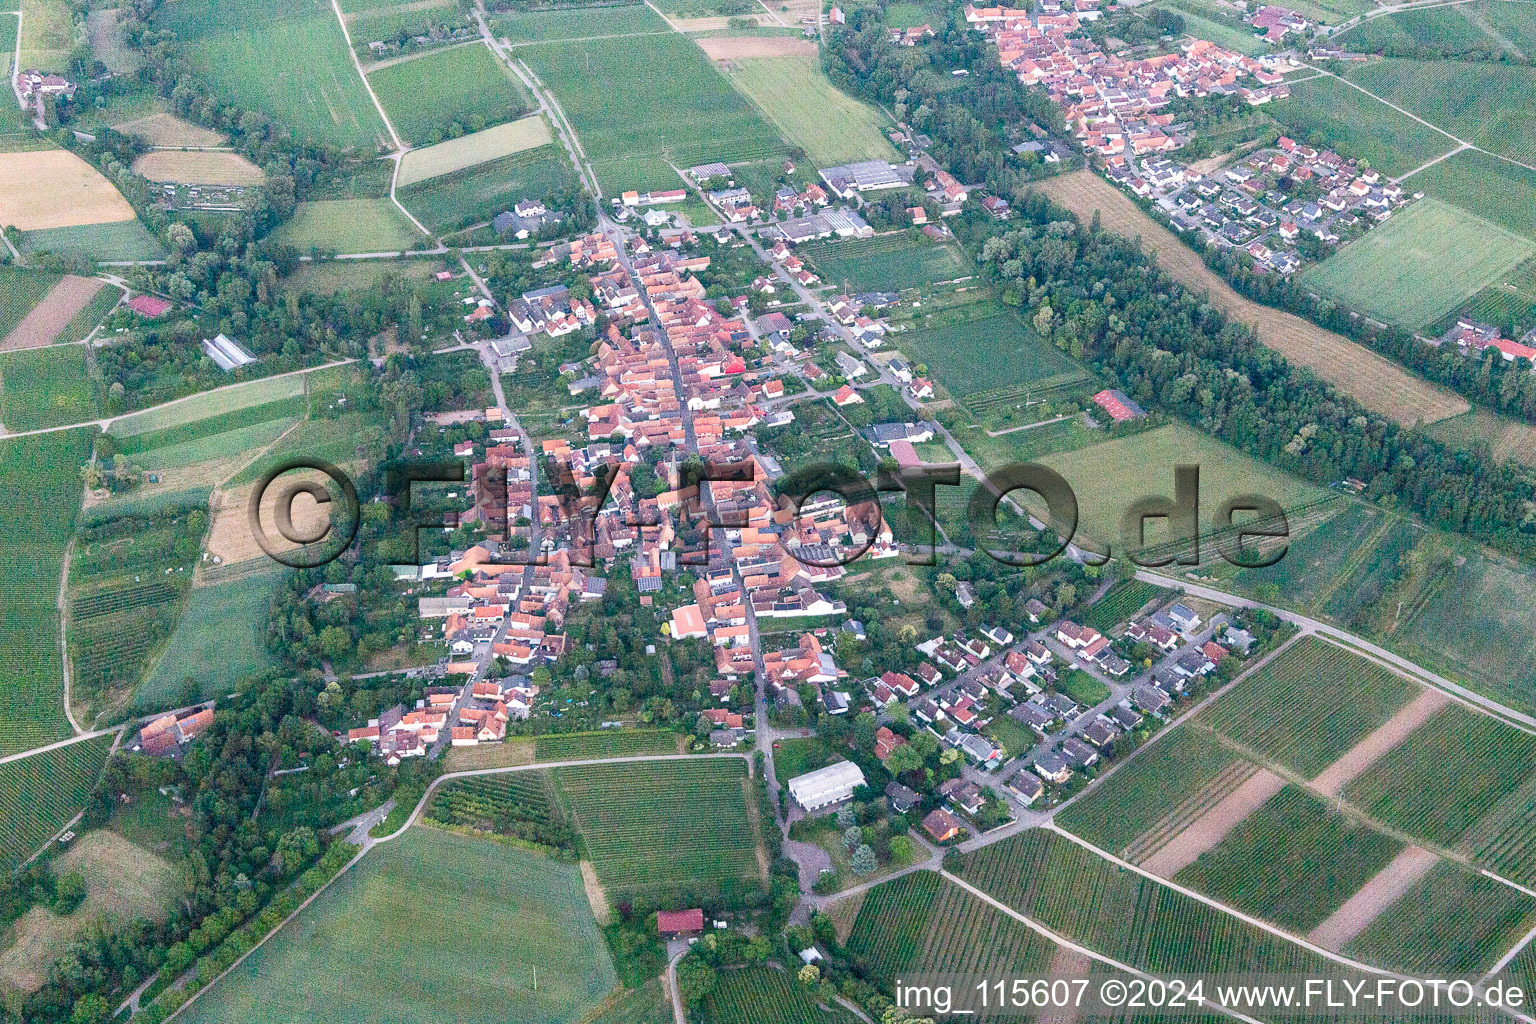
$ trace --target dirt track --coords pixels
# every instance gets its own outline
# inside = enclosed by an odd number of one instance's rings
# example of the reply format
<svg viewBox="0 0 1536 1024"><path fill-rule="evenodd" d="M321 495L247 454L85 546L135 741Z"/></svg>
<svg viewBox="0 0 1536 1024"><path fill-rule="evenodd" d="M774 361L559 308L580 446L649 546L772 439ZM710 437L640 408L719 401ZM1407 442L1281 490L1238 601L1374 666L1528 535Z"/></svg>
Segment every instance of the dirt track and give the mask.
<svg viewBox="0 0 1536 1024"><path fill-rule="evenodd" d="M1206 293L1210 301L1235 318L1253 326L1260 341L1295 364L1305 366L1365 406L1406 426L1430 423L1468 411L1468 403L1456 395L1417 378L1396 363L1300 317L1255 303L1238 294L1172 233L1153 220L1117 188L1086 169L1042 182L1035 187L1088 222L1097 210L1103 228L1127 237L1140 237L1164 271L1194 291Z"/></svg>
<svg viewBox="0 0 1536 1024"><path fill-rule="evenodd" d="M1375 876L1367 882L1341 906L1307 936L1308 940L1329 949L1339 951L1390 906L1416 885L1439 861L1438 855L1410 845Z"/></svg>
<svg viewBox="0 0 1536 1024"><path fill-rule="evenodd" d="M67 274L49 292L39 304L18 323L15 329L0 342L0 351L45 347L52 344L73 319L85 308L104 285L103 281ZM79 339L70 338L63 341L74 341Z"/></svg>
<svg viewBox="0 0 1536 1024"><path fill-rule="evenodd" d="M1283 778L1266 770L1260 770L1207 811L1140 865L1144 869L1163 878L1173 878L1181 870L1220 844L1229 832L1280 792L1286 784Z"/></svg>
<svg viewBox="0 0 1536 1024"><path fill-rule="evenodd" d="M1418 728L1437 714L1450 700L1439 691L1425 688L1387 721L1364 737L1312 781L1312 787L1325 795L1336 796L1352 781L1366 771L1369 767L1396 747Z"/></svg>

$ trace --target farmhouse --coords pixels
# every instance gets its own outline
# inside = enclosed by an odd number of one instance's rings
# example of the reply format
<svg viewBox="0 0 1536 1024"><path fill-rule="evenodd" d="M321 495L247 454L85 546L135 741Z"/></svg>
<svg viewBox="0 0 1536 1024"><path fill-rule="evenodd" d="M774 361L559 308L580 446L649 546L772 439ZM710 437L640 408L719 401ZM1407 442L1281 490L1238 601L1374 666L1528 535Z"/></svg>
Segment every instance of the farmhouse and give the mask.
<svg viewBox="0 0 1536 1024"><path fill-rule="evenodd" d="M681 911L657 911L657 931L659 935L669 938L703 933L704 927L703 912L700 907Z"/></svg>
<svg viewBox="0 0 1536 1024"><path fill-rule="evenodd" d="M791 797L805 810L814 811L851 798L854 789L866 783L861 769L851 762L844 760L791 779L788 784Z"/></svg>

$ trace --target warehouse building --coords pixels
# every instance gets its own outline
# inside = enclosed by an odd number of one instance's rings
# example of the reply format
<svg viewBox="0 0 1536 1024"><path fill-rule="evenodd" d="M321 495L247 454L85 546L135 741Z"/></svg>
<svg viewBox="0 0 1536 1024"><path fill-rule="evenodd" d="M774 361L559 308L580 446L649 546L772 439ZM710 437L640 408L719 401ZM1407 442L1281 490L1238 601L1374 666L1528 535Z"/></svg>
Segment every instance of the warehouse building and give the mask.
<svg viewBox="0 0 1536 1024"><path fill-rule="evenodd" d="M805 810L814 811L848 799L852 796L854 789L865 783L865 778L857 765L845 760L791 779L788 784L791 797Z"/></svg>

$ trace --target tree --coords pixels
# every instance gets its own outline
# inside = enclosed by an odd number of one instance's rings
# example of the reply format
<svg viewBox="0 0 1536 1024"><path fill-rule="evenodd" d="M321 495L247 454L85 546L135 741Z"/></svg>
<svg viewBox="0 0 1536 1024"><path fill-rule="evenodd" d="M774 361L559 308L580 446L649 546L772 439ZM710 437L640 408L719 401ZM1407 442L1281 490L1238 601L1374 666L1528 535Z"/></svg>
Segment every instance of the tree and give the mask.
<svg viewBox="0 0 1536 1024"><path fill-rule="evenodd" d="M841 806L836 813L836 820L839 827L846 829L857 825L857 816L852 803Z"/></svg>
<svg viewBox="0 0 1536 1024"><path fill-rule="evenodd" d="M76 870L65 873L58 878L55 884L54 906L59 913L67 915L77 908L86 896L86 885L82 874Z"/></svg>
<svg viewBox="0 0 1536 1024"><path fill-rule="evenodd" d="M875 853L872 847L866 843L859 845L850 858L850 867L856 875L864 876L873 872L877 866L877 861Z"/></svg>
<svg viewBox="0 0 1536 1024"><path fill-rule="evenodd" d="M912 840L906 836L893 836L889 843L889 851L892 861L903 863L910 862L915 850Z"/></svg>
<svg viewBox="0 0 1536 1024"><path fill-rule="evenodd" d="M677 973L678 989L688 1007L695 1010L700 1008L713 990L716 980L715 970L699 955L691 953L678 962Z"/></svg>
<svg viewBox="0 0 1536 1024"><path fill-rule="evenodd" d="M806 964L798 971L797 977L800 982L808 987L814 987L820 979L820 969L814 964Z"/></svg>
<svg viewBox="0 0 1536 1024"><path fill-rule="evenodd" d="M856 825L847 828L844 833L843 837L843 841L845 848L851 851L863 843L863 830Z"/></svg>
<svg viewBox="0 0 1536 1024"><path fill-rule="evenodd" d="M104 996L98 993L90 993L80 998L74 1005L69 1024L105 1024L111 1017L111 1008Z"/></svg>
<svg viewBox="0 0 1536 1024"><path fill-rule="evenodd" d="M887 759L886 766L889 771L896 775L919 769L923 766L923 757L910 742L897 747L893 750Z"/></svg>

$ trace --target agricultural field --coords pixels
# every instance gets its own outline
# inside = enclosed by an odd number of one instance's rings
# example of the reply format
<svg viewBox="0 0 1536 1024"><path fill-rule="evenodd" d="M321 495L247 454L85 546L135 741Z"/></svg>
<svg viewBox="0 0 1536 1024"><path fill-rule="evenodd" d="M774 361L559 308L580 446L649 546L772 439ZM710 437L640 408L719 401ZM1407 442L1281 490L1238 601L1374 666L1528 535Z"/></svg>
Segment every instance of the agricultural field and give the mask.
<svg viewBox="0 0 1536 1024"><path fill-rule="evenodd" d="M497 37L509 39L513 45L584 38L594 35L628 35L672 32L669 26L645 4L605 7L600 12L588 9L542 9L497 14L490 20Z"/></svg>
<svg viewBox="0 0 1536 1024"><path fill-rule="evenodd" d="M293 218L282 224L272 236L274 240L304 250L314 249L338 253L398 251L426 241L395 205L386 199L341 199L298 203Z"/></svg>
<svg viewBox="0 0 1536 1024"><path fill-rule="evenodd" d="M539 761L558 761L654 754L673 754L678 752L678 734L668 731L649 729L620 729L586 733L552 734L537 736L534 741L535 759Z"/></svg>
<svg viewBox="0 0 1536 1024"><path fill-rule="evenodd" d="M1268 45L1251 31L1248 26L1237 19L1221 17L1204 5L1183 0L1168 0L1158 6L1181 17L1185 24L1185 33L1194 38L1208 40L1236 52L1251 55L1261 54L1269 50Z"/></svg>
<svg viewBox="0 0 1536 1024"><path fill-rule="evenodd" d="M266 180L262 170L237 153L217 152L156 150L142 155L133 162L132 170L152 182L168 182L203 185L258 186Z"/></svg>
<svg viewBox="0 0 1536 1024"><path fill-rule="evenodd" d="M1124 767L1115 771L1056 817L1060 825L1098 847L1125 856L1133 843L1155 829L1163 833L1181 826L1191 815L1184 809L1191 796L1201 793L1238 760L1237 755L1206 732L1181 726L1161 736Z"/></svg>
<svg viewBox="0 0 1536 1024"><path fill-rule="evenodd" d="M1008 405L1026 396L1053 390L1066 380L1081 382L1087 374L1066 355L1039 338L1029 326L1011 312L989 299L918 317L913 323L913 330L898 335L898 348L917 363L925 363L934 377L952 396L983 417L998 407Z"/></svg>
<svg viewBox="0 0 1536 1024"><path fill-rule="evenodd" d="M0 348L10 348L8 337L25 318L49 293L60 278L59 274L11 266L2 266L0 270Z"/></svg>
<svg viewBox="0 0 1536 1024"><path fill-rule="evenodd" d="M620 990L613 993L596 1016L589 1018L585 1024L675 1024L674 1012L670 995L659 979L652 978L637 988Z"/></svg>
<svg viewBox="0 0 1536 1024"><path fill-rule="evenodd" d="M1493 152L1529 164L1536 163L1536 68L1520 64L1413 60L1389 58L1355 65L1346 73L1349 79L1374 94L1467 141Z"/></svg>
<svg viewBox="0 0 1536 1024"><path fill-rule="evenodd" d="M85 346L73 344L0 353L0 421L7 430L17 431L59 426L89 420L94 413L92 387L89 379Z"/></svg>
<svg viewBox="0 0 1536 1024"><path fill-rule="evenodd" d="M529 844L568 856L576 851L576 838L567 817L558 805L548 773L531 771L489 775L453 780L436 790L426 812L427 819L447 825L474 829L512 838L523 844Z"/></svg>
<svg viewBox="0 0 1536 1024"><path fill-rule="evenodd" d="M1536 738L1457 704L1451 704L1378 761L1343 792L1345 799L1387 824L1446 848L1453 848L1508 795L1516 791L1536 770Z"/></svg>
<svg viewBox="0 0 1536 1024"><path fill-rule="evenodd" d="M1443 861L1404 897L1389 907L1345 949L1348 954L1364 961L1424 976L1474 975L1484 973L1536 923L1536 900L1510 887L1452 863Z"/></svg>
<svg viewBox="0 0 1536 1024"><path fill-rule="evenodd" d="M531 103L524 89L501 64L485 44L478 42L437 50L386 65L369 74L369 81L401 139L420 145L435 144L452 135L451 126L455 124L473 132L520 117L528 111Z"/></svg>
<svg viewBox="0 0 1536 1024"><path fill-rule="evenodd" d="M431 231L440 232L487 221L519 200L526 198L546 199L578 188L576 177L560 145L549 145L528 150L399 189L397 198Z"/></svg>
<svg viewBox="0 0 1536 1024"><path fill-rule="evenodd" d="M1529 260L1503 275L1476 295L1453 315L1463 315L1498 326L1506 337L1518 338L1536 323L1536 260ZM1499 418L1490 414L1483 417L1488 424L1497 423ZM1483 430L1484 437L1493 431ZM1436 327L1451 325L1448 321Z"/></svg>
<svg viewBox="0 0 1536 1024"><path fill-rule="evenodd" d="M283 3L278 0L244 0L236 5L213 0L180 0L157 10L156 25L177 31L181 51L193 68L216 93L241 106L259 110L288 127L298 137L315 143L369 150L387 142L387 133L354 67L340 25L329 5L316 0Z"/></svg>
<svg viewBox="0 0 1536 1024"><path fill-rule="evenodd" d="M71 8L65 0L21 0L10 9L19 7L23 15L20 41L20 69L36 68L54 71L67 70L74 41L74 33Z"/></svg>
<svg viewBox="0 0 1536 1024"><path fill-rule="evenodd" d="M141 450L158 445L158 440L135 442L127 440L137 435L147 435L199 423L204 420L225 416L242 410L304 396L306 375L293 374L277 377L263 378L233 386L190 396L174 404L122 417L112 423L108 431L121 440L127 450ZM191 427L195 435L200 436L204 426ZM186 439L188 435L173 435L178 439Z"/></svg>
<svg viewBox="0 0 1536 1024"><path fill-rule="evenodd" d="M9 870L28 858L82 809L111 748L114 736L108 735L77 742L42 753L0 764L0 822L0 865Z"/></svg>
<svg viewBox="0 0 1536 1024"><path fill-rule="evenodd" d="M969 275L969 271L956 249L946 244L932 242L915 232L893 232L870 239L821 240L802 245L799 254L813 264L829 284L844 286L852 292L922 288Z"/></svg>
<svg viewBox="0 0 1536 1024"><path fill-rule="evenodd" d="M1309 778L1315 777L1365 736L1386 722L1413 696L1414 687L1386 669L1317 636L1302 637L1222 697L1201 716L1200 722L1268 758Z"/></svg>
<svg viewBox="0 0 1536 1024"><path fill-rule="evenodd" d="M598 876L611 898L684 888L708 890L760 884L759 843L745 802L750 788L744 760L731 758L664 762L638 762L560 768L554 774Z"/></svg>
<svg viewBox="0 0 1536 1024"><path fill-rule="evenodd" d="M51 345L58 341L82 340L71 332L79 318L95 307L96 300L105 288L101 280L69 274L58 280L44 298L31 309L0 342L0 350L26 349ZM113 302L120 293L114 287L110 292Z"/></svg>
<svg viewBox="0 0 1536 1024"><path fill-rule="evenodd" d="M1365 21L1337 38L1340 46L1360 52L1377 53L1417 49L1446 58L1495 59L1508 55L1518 60L1524 57L1517 40L1509 37L1524 22L1529 43L1536 44L1536 35L1530 34L1529 19L1520 19L1518 11L1498 0L1476 0L1468 4L1403 11Z"/></svg>
<svg viewBox="0 0 1536 1024"><path fill-rule="evenodd" d="M883 133L887 123L881 112L839 91L823 73L813 45L811 54L803 56L766 56L731 60L734 70L728 73L733 83L755 103L789 141L800 147L818 167L869 159L900 160L899 155Z"/></svg>
<svg viewBox="0 0 1536 1024"><path fill-rule="evenodd" d="M179 703L179 698L190 693L190 679L202 698L224 695L238 688L240 681L273 665L266 648L266 624L270 597L288 570L276 563L262 562L229 577L192 588L187 598L186 609L168 640L164 653L135 693L135 706L144 711Z"/></svg>
<svg viewBox="0 0 1536 1024"><path fill-rule="evenodd" d="M876 977L886 982L913 972L929 973L962 972L992 977L1038 977L1050 963L1058 948L1047 939L935 873L923 871L905 875L867 891L846 943L850 952L865 959Z"/></svg>
<svg viewBox="0 0 1536 1024"><path fill-rule="evenodd" d="M17 246L25 258L37 258L50 254L68 259L92 262L100 260L149 260L162 258L166 253L157 240L137 218L109 222L50 228L23 232Z"/></svg>
<svg viewBox="0 0 1536 1024"><path fill-rule="evenodd" d="M78 871L86 882L86 898L69 916L59 916L43 906L34 907L12 927L9 944L0 954L0 983L24 992L36 991L46 979L48 969L68 943L97 927L126 925L136 919L162 921L184 888L175 866L107 829L98 829L76 839L68 850L49 865L55 876Z"/></svg>
<svg viewBox="0 0 1536 1024"><path fill-rule="evenodd" d="M1415 330L1427 328L1470 297L1536 254L1536 244L1457 208L1427 197L1336 252L1323 262L1303 271L1303 284L1335 298L1349 308Z"/></svg>
<svg viewBox="0 0 1536 1024"><path fill-rule="evenodd" d="M135 221L134 210L118 191L96 168L68 150L58 149L15 153L0 153L0 222L24 232ZM51 182L48 189L32 188L39 179Z"/></svg>
<svg viewBox="0 0 1536 1024"><path fill-rule="evenodd" d="M229 140L221 133L193 123L164 112L160 112L114 125L116 131L133 136L150 146L207 148L227 145Z"/></svg>
<svg viewBox="0 0 1536 1024"><path fill-rule="evenodd" d="M1177 882L1299 933L1306 933L1325 919L1354 892L1385 868L1402 848L1401 844L1372 828L1327 806L1324 802L1296 786L1288 786L1229 832L1220 845L1177 874Z"/></svg>
<svg viewBox="0 0 1536 1024"><path fill-rule="evenodd" d="M80 508L82 489L78 472L91 450L94 429L81 429L0 440L0 508L32 510L33 515L5 517L0 523L0 570L8 583L0 592L0 650L6 651L7 679L0 697L0 755L15 753L70 735L63 711L63 679L57 603L63 556Z"/></svg>
<svg viewBox="0 0 1536 1024"><path fill-rule="evenodd" d="M1415 191L1420 190L1445 202L1457 206L1526 238L1536 240L1536 172L1479 151L1465 150L1405 178L1404 186Z"/></svg>
<svg viewBox="0 0 1536 1024"><path fill-rule="evenodd" d="M1455 147L1455 142L1448 135L1421 124L1335 78L1323 77L1293 82L1290 97L1266 105L1265 110L1295 137L1305 142L1318 132L1338 153L1366 161L1389 176L1403 175Z"/></svg>
<svg viewBox="0 0 1536 1024"><path fill-rule="evenodd" d="M1468 403L1458 395L1420 379L1395 362L1303 318L1258 304L1240 295L1173 234L1153 220L1116 187L1086 170L1052 178L1038 187L1053 201L1063 205L1086 223L1098 212L1103 228L1128 237L1139 237L1165 273L1196 293L1201 293L1235 320L1251 325L1259 341L1295 364L1306 367L1366 407L1404 426L1426 424L1469 411Z"/></svg>
<svg viewBox="0 0 1536 1024"><path fill-rule="evenodd" d="M553 140L548 124L541 115L536 114L424 148L410 150L402 160L397 186L402 187L442 175L460 171L486 162L550 144Z"/></svg>
<svg viewBox="0 0 1536 1024"><path fill-rule="evenodd" d="M1209 517L1228 499L1241 494L1264 494L1288 510L1325 496L1321 488L1272 468L1180 422L1111 440L1065 454L1048 455L1039 460L1065 477L1075 493L1079 508L1078 534L1101 543L1122 546L1121 519L1133 502L1144 496L1173 494L1173 467L1180 464L1200 466L1200 509ZM1148 546L1174 539L1165 536L1166 524L1150 519L1145 523ZM1202 561L1216 558L1215 552L1202 542ZM1201 525L1204 532L1215 528L1209 518Z"/></svg>
<svg viewBox="0 0 1536 1024"><path fill-rule="evenodd" d="M1101 598L1091 606L1082 621L1105 633L1120 623L1124 622L1149 603L1169 594L1166 588L1132 579L1123 581L1115 585Z"/></svg>
<svg viewBox="0 0 1536 1024"><path fill-rule="evenodd" d="M391 6L387 4L365 4L363 9L346 15L346 20L354 51L366 68L377 56L369 46L370 42L388 40L398 42L419 35L431 36L435 28L441 34L446 30L474 26L469 16L450 0L427 0L427 2L408 2ZM343 4L344 9L355 5Z"/></svg>
<svg viewBox="0 0 1536 1024"><path fill-rule="evenodd" d="M327 295L373 288L386 276L395 276L408 281L425 281L446 267L440 260L432 258L418 258L406 260L372 261L327 261L303 264L284 281L287 287L297 292Z"/></svg>
<svg viewBox="0 0 1536 1024"><path fill-rule="evenodd" d="M824 1010L805 986L799 983L789 971L770 966L752 966L719 972L713 989L697 1018L698 1024L857 1024L859 1018L838 1006Z"/></svg>
<svg viewBox="0 0 1536 1024"><path fill-rule="evenodd" d="M510 1005L527 1024L560 1024L581 1018L618 985L611 958L589 910L577 866L515 851L490 841L419 827L379 847L322 893L303 913L181 1014L184 1021L213 1024L239 1020L255 1024L284 1024L313 1015L315 1006L326 1006L325 1019L333 1024L359 1024L386 1019L406 1019L422 1024L488 1024L505 1020Z"/></svg>
<svg viewBox="0 0 1536 1024"><path fill-rule="evenodd" d="M578 44L546 43L519 48L518 54L553 92L574 128L606 194L640 186L627 165L638 159L651 168L665 159L682 168L709 161L732 163L781 156L786 150L775 129L734 89L691 40L680 34L585 40Z"/></svg>

